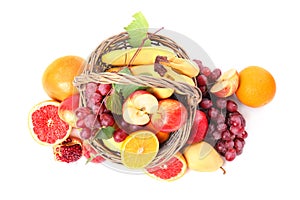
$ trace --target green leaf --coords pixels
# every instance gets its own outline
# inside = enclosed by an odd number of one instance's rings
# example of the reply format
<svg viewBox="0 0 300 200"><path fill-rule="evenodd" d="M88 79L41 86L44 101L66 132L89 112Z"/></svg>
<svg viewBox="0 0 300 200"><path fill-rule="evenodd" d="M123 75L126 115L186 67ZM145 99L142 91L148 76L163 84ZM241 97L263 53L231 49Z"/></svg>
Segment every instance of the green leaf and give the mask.
<svg viewBox="0 0 300 200"><path fill-rule="evenodd" d="M87 159L85 163L86 164L90 163L93 159L95 157L93 156L89 156L91 157Z"/></svg>
<svg viewBox="0 0 300 200"><path fill-rule="evenodd" d="M110 126L107 126L109 127L101 128L96 134L95 139L108 139L112 138L113 134L115 130L115 128Z"/></svg>
<svg viewBox="0 0 300 200"><path fill-rule="evenodd" d="M133 15L134 20L126 27L124 29L128 32L129 38L128 42L129 42L132 47L138 47L142 45L144 39L146 39L149 26L149 25L145 17L142 13L143 12L138 12ZM151 45L151 41L148 39L144 42L143 46L149 46Z"/></svg>
<svg viewBox="0 0 300 200"><path fill-rule="evenodd" d="M112 113L120 115L122 114L122 97L119 93L119 92L115 90L114 93L109 96L105 97L107 98L106 101L106 105L107 109L111 111Z"/></svg>
<svg viewBox="0 0 300 200"><path fill-rule="evenodd" d="M114 87L115 91L116 91L121 94L124 99L125 99L132 93L137 90L143 90L147 88L148 87L137 85L131 84L127 85L121 84L114 84ZM119 73L123 73L127 74L132 75L131 71L127 68L122 69ZM123 113L118 113L121 114Z"/></svg>
<svg viewBox="0 0 300 200"><path fill-rule="evenodd" d="M131 85L125 85L127 86L122 85L124 86L121 90L122 95L125 100L129 95L135 91L139 90L143 90L147 88L147 87L135 85L129 84Z"/></svg>

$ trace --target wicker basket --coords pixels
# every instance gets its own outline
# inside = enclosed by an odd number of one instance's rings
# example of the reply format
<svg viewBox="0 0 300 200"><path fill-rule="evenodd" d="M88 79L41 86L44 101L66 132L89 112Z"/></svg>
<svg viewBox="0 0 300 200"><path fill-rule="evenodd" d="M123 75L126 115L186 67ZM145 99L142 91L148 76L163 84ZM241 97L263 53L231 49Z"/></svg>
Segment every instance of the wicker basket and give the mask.
<svg viewBox="0 0 300 200"><path fill-rule="evenodd" d="M189 135L194 118L196 109L202 97L201 91L197 88L185 83L177 82L164 78L156 78L149 76L133 76L126 74L104 72L111 67L101 61L101 56L110 51L118 49L126 49L131 48L128 42L128 36L127 32L122 32L103 41L91 54L85 66L83 73L75 78L74 84L79 90L81 98L81 106L85 106L86 102L84 95L85 84L89 82L95 82L105 84L117 83L120 84L133 84L143 86L161 88L170 88L174 89L174 94L176 94L177 99L183 103L187 109L188 113L188 118L186 123L177 131L171 134L170 138L161 146L157 155L155 158L147 167L153 167L159 165L168 160L185 146L185 144L189 137ZM189 58L186 52L172 40L168 37L156 34L147 33L152 45L170 47L178 57L187 59ZM110 150L104 145L101 140L95 140L91 139L87 141L95 148L98 153L106 159L118 164L122 164L120 153Z"/></svg>

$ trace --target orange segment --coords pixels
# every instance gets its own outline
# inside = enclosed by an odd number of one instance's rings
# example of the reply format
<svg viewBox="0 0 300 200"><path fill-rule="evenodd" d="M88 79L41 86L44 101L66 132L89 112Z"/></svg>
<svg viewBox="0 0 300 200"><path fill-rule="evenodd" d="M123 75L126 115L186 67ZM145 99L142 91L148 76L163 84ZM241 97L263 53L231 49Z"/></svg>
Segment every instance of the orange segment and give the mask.
<svg viewBox="0 0 300 200"><path fill-rule="evenodd" d="M121 158L123 165L129 168L135 168L133 169L143 168L150 164L156 156L158 152L159 148L159 142L156 136L151 131L145 130L140 130L130 134L125 140L122 145L121 150Z"/></svg>

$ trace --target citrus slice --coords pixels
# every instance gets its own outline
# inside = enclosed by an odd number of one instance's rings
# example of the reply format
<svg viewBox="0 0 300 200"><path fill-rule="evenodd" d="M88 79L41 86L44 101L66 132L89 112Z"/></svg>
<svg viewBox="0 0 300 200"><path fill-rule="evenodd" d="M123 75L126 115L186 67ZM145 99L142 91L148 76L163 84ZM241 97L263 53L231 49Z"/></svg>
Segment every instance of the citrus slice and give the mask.
<svg viewBox="0 0 300 200"><path fill-rule="evenodd" d="M37 104L30 110L29 115L28 123L31 134L35 141L36 141L40 144L45 145L53 145L58 144L62 142L67 139L71 132L72 128L69 124L60 119L58 112L58 108L60 104L59 102L52 100L44 101Z"/></svg>
<svg viewBox="0 0 300 200"><path fill-rule="evenodd" d="M121 147L121 160L124 166L131 168L137 169L146 167L147 165L151 163L156 156L158 152L159 148L159 142L155 134L150 131L146 130L140 130L130 134L124 141Z"/></svg>
<svg viewBox="0 0 300 200"><path fill-rule="evenodd" d="M168 181L173 181L178 179L182 177L185 173L187 169L187 164L185 159L182 155L182 154L178 152L178 153L165 163L155 167L151 168L147 168L145 171L149 176L159 180Z"/></svg>

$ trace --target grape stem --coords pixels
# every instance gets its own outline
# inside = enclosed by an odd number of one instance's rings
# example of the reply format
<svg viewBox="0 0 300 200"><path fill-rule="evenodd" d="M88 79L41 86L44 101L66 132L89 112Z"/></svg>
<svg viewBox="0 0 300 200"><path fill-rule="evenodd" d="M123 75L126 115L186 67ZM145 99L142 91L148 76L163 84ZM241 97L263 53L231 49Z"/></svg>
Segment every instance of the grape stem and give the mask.
<svg viewBox="0 0 300 200"><path fill-rule="evenodd" d="M142 40L141 45L140 45L135 53L129 62L128 67L130 67L133 62L134 61L141 50L143 46L147 39L149 39L149 32L146 37ZM164 27L162 27L160 28L153 33L150 33L154 35L156 34L160 31L164 29Z"/></svg>

